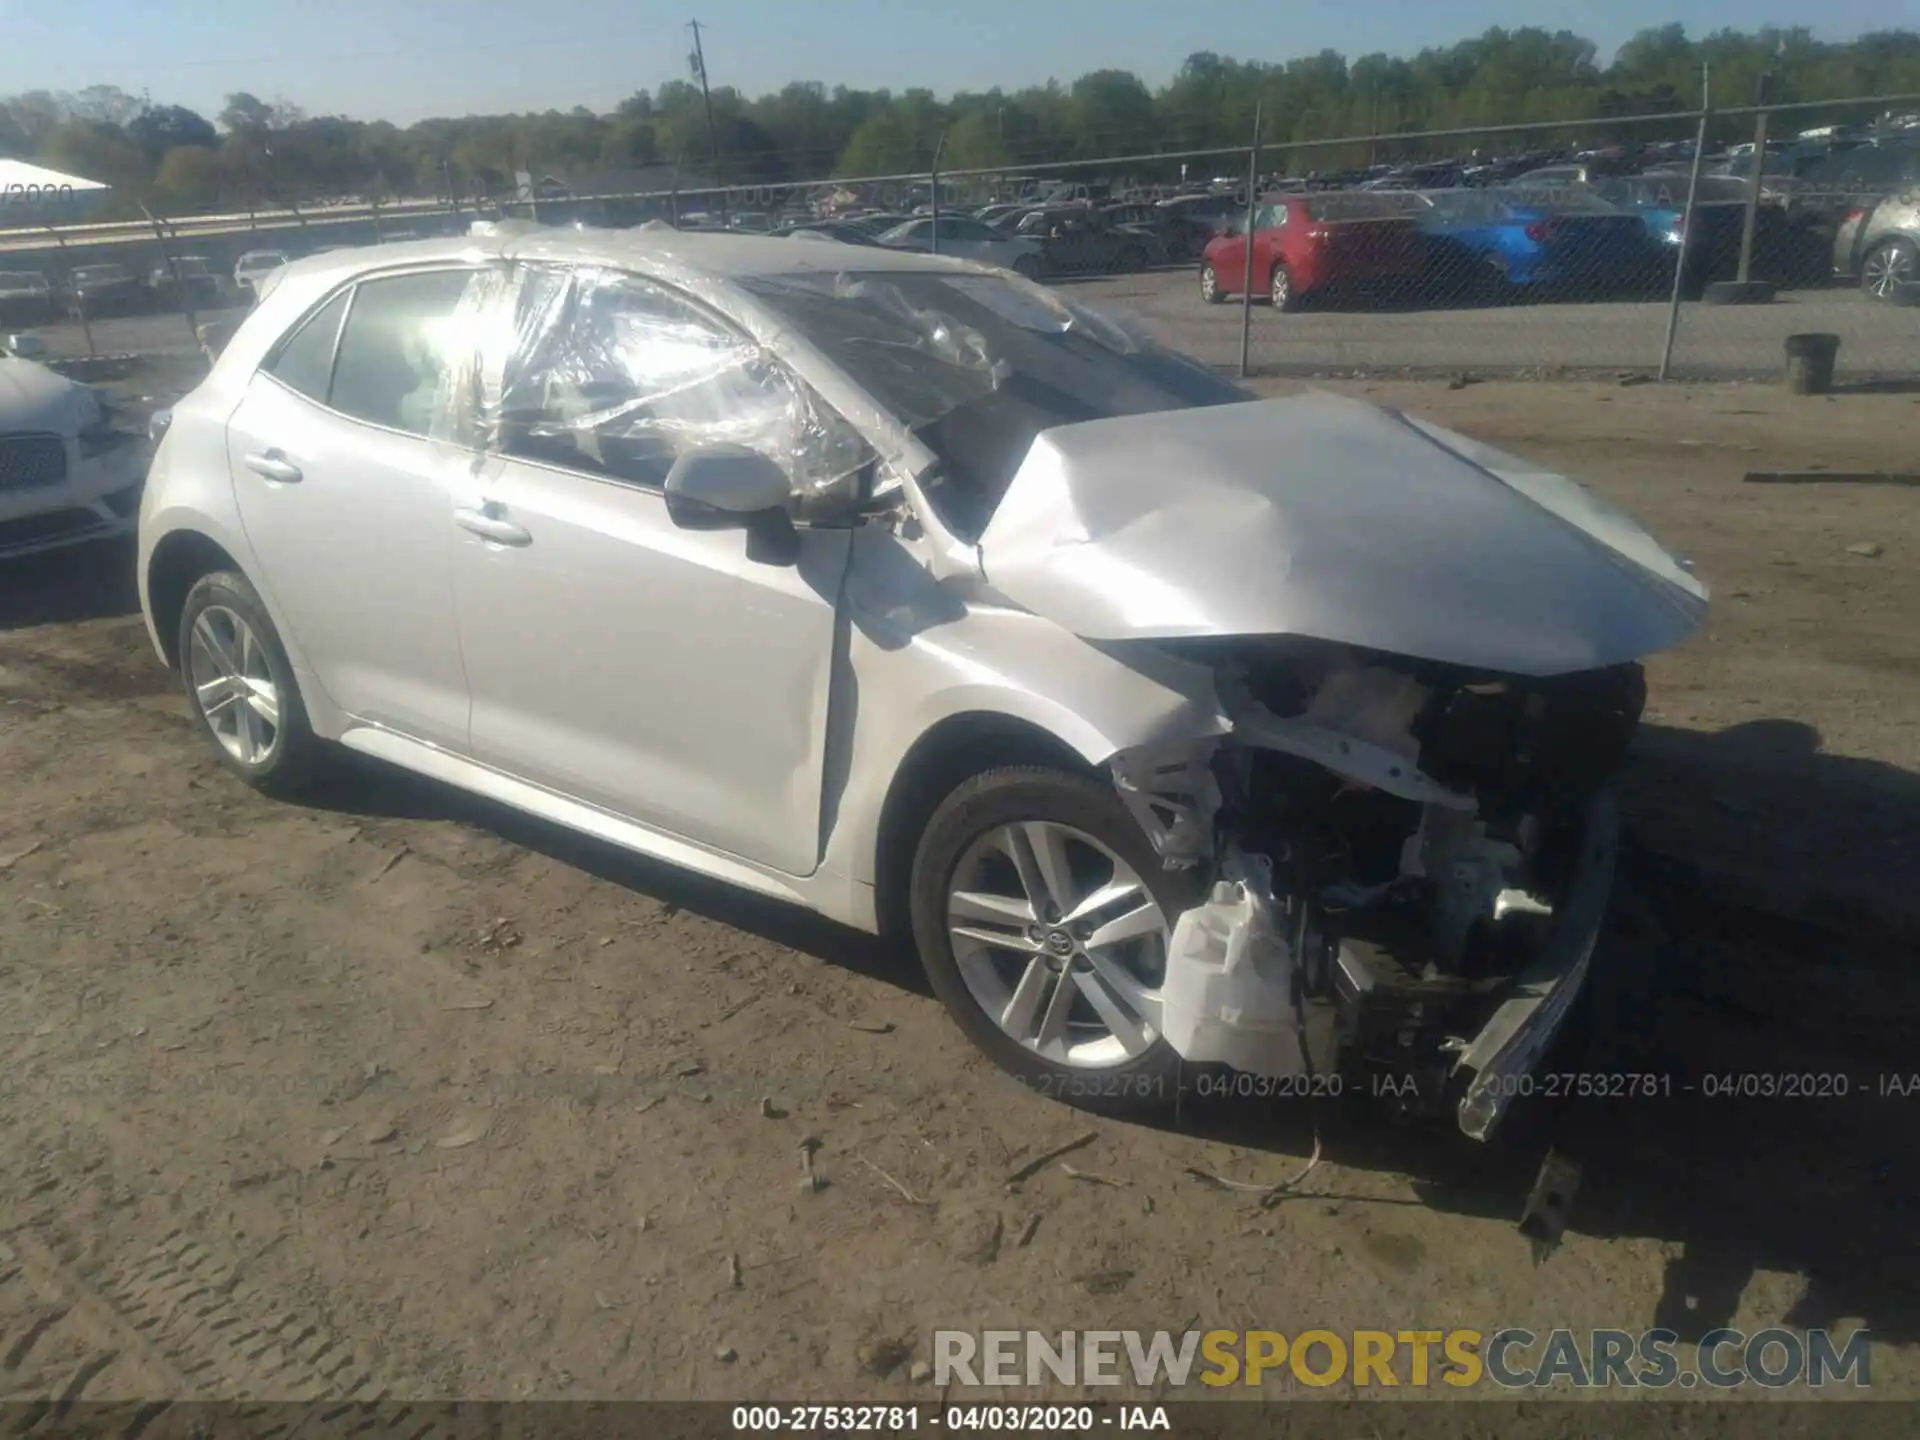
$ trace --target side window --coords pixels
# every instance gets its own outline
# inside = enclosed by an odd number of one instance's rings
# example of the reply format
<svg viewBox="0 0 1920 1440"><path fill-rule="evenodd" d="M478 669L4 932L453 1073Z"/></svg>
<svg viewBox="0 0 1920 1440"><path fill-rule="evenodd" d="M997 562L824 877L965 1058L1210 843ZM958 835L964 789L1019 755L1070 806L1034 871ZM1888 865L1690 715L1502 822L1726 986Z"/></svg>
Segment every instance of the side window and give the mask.
<svg viewBox="0 0 1920 1440"><path fill-rule="evenodd" d="M945 240L955 240L970 238L965 235L959 222L950 218L942 217L933 228L938 238Z"/></svg>
<svg viewBox="0 0 1920 1440"><path fill-rule="evenodd" d="M442 387L449 379L448 323L476 272L459 270L425 272L364 281L356 287L340 338L329 403L335 409L363 421L425 437L442 402Z"/></svg>
<svg viewBox="0 0 1920 1440"><path fill-rule="evenodd" d="M346 311L349 291L343 290L318 311L313 313L280 342L275 353L264 368L275 378L300 394L321 404L327 403L335 353L342 318Z"/></svg>
<svg viewBox="0 0 1920 1440"><path fill-rule="evenodd" d="M504 454L651 488L659 487L682 450L704 443L736 443L760 450L786 469L804 499L852 482L869 458L863 439L759 347L678 294L644 279L595 270L577 272L529 269L516 330L528 339L508 368L500 405L498 444Z"/></svg>

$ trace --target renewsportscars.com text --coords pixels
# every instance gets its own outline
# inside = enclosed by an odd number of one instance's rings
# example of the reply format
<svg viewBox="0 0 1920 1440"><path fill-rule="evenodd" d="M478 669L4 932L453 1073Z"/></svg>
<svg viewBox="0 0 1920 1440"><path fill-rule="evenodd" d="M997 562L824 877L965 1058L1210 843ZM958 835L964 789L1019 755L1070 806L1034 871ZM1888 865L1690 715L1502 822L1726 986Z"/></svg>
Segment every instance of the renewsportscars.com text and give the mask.
<svg viewBox="0 0 1920 1440"><path fill-rule="evenodd" d="M1418 1329L1268 1331L963 1331L934 1332L934 1383L939 1386L1007 1388L1044 1385L1256 1387L1273 1380L1319 1388L1344 1383L1369 1389L1492 1386L1512 1390L1621 1388L1625 1389L1870 1386L1870 1334L1862 1329L1838 1338L1826 1330L1712 1330L1688 1351L1673 1330L1555 1329L1544 1332L1508 1326L1490 1331Z"/></svg>

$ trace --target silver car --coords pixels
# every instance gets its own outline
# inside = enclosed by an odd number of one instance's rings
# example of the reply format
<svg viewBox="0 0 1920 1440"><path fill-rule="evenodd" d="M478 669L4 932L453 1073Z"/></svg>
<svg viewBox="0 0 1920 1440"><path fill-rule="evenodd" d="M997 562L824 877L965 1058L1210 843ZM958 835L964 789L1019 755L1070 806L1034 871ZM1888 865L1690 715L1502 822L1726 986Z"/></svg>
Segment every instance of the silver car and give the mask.
<svg viewBox="0 0 1920 1440"><path fill-rule="evenodd" d="M0 354L0 560L128 535L134 525L146 453L139 430L118 421L104 392L67 378L32 360Z"/></svg>
<svg viewBox="0 0 1920 1440"><path fill-rule="evenodd" d="M1197 1074L1254 1073L1288 1084L1362 1084L1484 1136L1553 1037L1590 969L1611 875L1615 827L1606 779L1637 724L1643 693L1636 659L1695 630L1706 591L1642 531L1574 483L1416 419L1324 393L1256 401L1208 370L1009 272L940 257L717 234L545 231L347 252L288 265L165 430L140 516L139 585L152 638L225 765L269 793L310 783L334 745L397 764L645 854L913 942L938 995L974 1042L1037 1090L1095 1106L1164 1106Z"/></svg>

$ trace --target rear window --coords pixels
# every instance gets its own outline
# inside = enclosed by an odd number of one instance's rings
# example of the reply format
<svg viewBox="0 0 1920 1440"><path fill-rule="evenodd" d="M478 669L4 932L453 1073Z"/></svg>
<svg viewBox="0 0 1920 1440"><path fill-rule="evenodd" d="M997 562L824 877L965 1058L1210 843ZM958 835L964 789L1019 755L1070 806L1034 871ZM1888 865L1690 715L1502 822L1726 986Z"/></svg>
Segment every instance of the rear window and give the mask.
<svg viewBox="0 0 1920 1440"><path fill-rule="evenodd" d="M440 399L440 387L448 369L447 325L475 273L462 270L429 272L364 281L357 287L340 337L329 396L331 407L349 416L406 433L427 436Z"/></svg>

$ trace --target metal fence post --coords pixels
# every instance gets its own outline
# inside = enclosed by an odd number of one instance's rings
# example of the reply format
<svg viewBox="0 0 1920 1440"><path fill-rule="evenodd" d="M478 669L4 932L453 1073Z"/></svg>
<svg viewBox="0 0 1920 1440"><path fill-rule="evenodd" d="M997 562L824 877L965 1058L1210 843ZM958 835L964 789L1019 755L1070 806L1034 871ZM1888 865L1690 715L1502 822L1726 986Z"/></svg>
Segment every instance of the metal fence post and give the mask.
<svg viewBox="0 0 1920 1440"><path fill-rule="evenodd" d="M1706 150L1711 113L1710 66L1703 62L1701 113L1690 171L1687 197L1681 219L1668 316L1658 376L1662 383L1668 379L1676 339L1686 272L1687 255L1693 235L1697 189Z"/></svg>
<svg viewBox="0 0 1920 1440"><path fill-rule="evenodd" d="M944 129L938 139L930 167L929 177L930 187L930 251L937 255L939 251L940 195L939 167L947 137Z"/></svg>
<svg viewBox="0 0 1920 1440"><path fill-rule="evenodd" d="M1769 115L1764 108L1756 116L1753 159L1753 172L1749 182L1744 210L1742 236L1736 281L1743 285L1748 283L1765 163ZM1771 97L1771 74L1763 73L1756 77L1754 104L1765 107Z"/></svg>
<svg viewBox="0 0 1920 1440"><path fill-rule="evenodd" d="M200 343L199 329L186 284L166 235L161 221L143 204L140 208L151 224L161 251L163 261L173 278L176 296L180 302L193 344L197 349Z"/></svg>
<svg viewBox="0 0 1920 1440"><path fill-rule="evenodd" d="M70 297L70 309L79 319L83 329L89 359L95 358L97 353L89 319L86 312L84 299L75 290ZM62 273L71 284L71 272L66 259L67 244L65 238L56 227L48 224L47 229L54 237L61 252Z"/></svg>
<svg viewBox="0 0 1920 1440"><path fill-rule="evenodd" d="M1257 98L1253 126L1252 141L1248 158L1248 189L1245 226L1242 322L1239 374L1244 380L1249 375L1252 316L1255 239L1255 224L1258 206L1258 169L1260 149L1262 102Z"/></svg>

